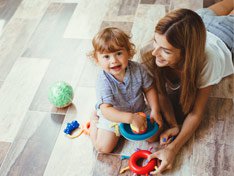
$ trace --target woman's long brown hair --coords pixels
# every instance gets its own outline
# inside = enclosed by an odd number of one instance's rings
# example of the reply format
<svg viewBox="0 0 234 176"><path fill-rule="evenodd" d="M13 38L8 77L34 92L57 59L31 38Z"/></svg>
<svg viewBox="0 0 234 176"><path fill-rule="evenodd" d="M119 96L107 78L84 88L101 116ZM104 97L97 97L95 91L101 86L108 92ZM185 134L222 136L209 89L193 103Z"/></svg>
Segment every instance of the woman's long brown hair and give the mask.
<svg viewBox="0 0 234 176"><path fill-rule="evenodd" d="M180 49L181 53L181 58L183 62L183 65L181 77L181 85L180 102L182 109L185 114L191 111L193 107L197 92L197 85L199 74L204 63L205 59L206 30L203 22L199 15L193 11L188 9L179 9L173 11L169 13L159 21L155 28L155 32L159 34L164 35L169 43L175 48ZM149 71L154 77L157 85L157 89L164 94L166 93L165 86L165 81L164 68L159 68L155 63L155 58L148 53L142 56L143 62L149 70Z"/></svg>

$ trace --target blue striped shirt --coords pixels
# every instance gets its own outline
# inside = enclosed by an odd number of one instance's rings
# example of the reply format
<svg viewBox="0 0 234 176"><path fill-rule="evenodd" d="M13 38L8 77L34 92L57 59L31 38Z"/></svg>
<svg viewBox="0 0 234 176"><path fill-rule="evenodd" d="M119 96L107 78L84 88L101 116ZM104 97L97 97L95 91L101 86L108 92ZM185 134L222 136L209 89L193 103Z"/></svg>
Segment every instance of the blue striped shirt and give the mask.
<svg viewBox="0 0 234 176"><path fill-rule="evenodd" d="M146 89L152 86L153 80L140 63L135 62L133 61L129 61L123 83L114 78L114 76L108 73L103 70L99 73L96 86L97 100L96 108L99 108L101 104L111 104L115 108L121 111L130 112L145 112L147 107L144 98L144 94L143 89Z"/></svg>

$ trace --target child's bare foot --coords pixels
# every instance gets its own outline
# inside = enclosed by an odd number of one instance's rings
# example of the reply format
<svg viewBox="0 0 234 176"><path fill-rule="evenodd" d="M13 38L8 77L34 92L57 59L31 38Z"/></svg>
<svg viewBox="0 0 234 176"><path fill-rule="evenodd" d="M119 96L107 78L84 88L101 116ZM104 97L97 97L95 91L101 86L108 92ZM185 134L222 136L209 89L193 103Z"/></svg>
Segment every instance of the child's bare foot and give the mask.
<svg viewBox="0 0 234 176"><path fill-rule="evenodd" d="M163 125L161 128L160 126L156 134L150 138L146 140L148 141L147 142L151 143L154 142L159 141L161 134L165 129L165 128Z"/></svg>

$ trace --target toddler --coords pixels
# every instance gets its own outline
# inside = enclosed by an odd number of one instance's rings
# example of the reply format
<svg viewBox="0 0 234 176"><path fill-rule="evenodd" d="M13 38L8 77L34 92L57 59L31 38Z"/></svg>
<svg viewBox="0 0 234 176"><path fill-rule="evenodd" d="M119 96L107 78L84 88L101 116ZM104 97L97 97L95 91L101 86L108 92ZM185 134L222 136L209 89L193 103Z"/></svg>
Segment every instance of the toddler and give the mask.
<svg viewBox="0 0 234 176"><path fill-rule="evenodd" d="M135 45L130 42L130 37L120 29L112 27L101 30L95 37L92 42L94 50L90 54L90 56L102 69L99 74L96 87L97 99L96 109L98 117L95 122L91 119L90 136L92 141L96 149L100 152L108 153L112 151L118 142L119 137L114 132L113 122L118 123L124 123L131 124L136 127L136 130L146 126L145 119L140 116L137 112L143 112L150 115L150 118L154 119L158 123L161 128L162 124L162 116L161 118L157 92L154 87L153 80L148 74L141 64L131 60L135 53ZM144 97L146 98L150 108L146 104Z"/></svg>

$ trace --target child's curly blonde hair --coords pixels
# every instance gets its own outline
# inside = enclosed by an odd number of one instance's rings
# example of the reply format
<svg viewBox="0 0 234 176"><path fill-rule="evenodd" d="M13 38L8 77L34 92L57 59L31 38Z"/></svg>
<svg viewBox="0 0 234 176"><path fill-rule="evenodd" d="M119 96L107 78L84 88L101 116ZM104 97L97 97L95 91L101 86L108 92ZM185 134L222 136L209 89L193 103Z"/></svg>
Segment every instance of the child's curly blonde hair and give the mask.
<svg viewBox="0 0 234 176"><path fill-rule="evenodd" d="M129 55L130 56L129 59L133 59L132 58L136 52L135 50L135 46L134 44L130 42L131 37L124 32L118 28L113 27L109 27L102 30L96 34L92 41L93 49L94 50L89 53L88 52L88 57L94 60L95 61L97 61L97 57L96 53L99 52L101 53L106 52L115 52L119 50L121 49L119 48L125 48Z"/></svg>

